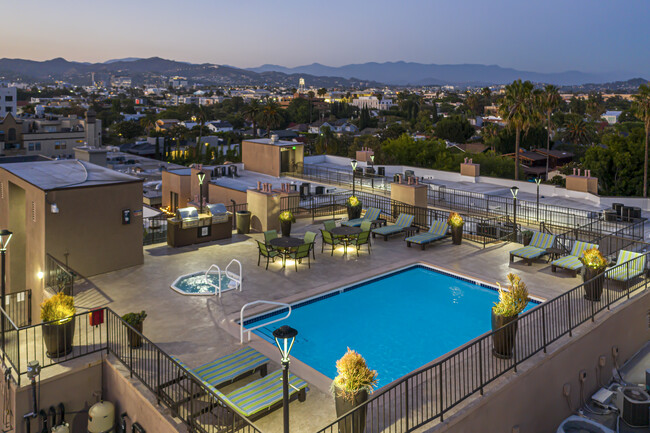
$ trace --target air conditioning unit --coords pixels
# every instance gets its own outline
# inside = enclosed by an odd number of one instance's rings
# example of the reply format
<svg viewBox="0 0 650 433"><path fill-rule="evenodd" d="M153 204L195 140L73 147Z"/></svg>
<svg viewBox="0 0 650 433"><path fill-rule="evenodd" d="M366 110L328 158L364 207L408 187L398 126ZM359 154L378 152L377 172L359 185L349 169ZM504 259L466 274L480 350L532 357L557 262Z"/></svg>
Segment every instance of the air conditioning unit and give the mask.
<svg viewBox="0 0 650 433"><path fill-rule="evenodd" d="M650 408L650 395L640 387L623 387L618 390L617 399L617 406L620 410L621 418L629 425L633 427L645 427L649 426Z"/></svg>

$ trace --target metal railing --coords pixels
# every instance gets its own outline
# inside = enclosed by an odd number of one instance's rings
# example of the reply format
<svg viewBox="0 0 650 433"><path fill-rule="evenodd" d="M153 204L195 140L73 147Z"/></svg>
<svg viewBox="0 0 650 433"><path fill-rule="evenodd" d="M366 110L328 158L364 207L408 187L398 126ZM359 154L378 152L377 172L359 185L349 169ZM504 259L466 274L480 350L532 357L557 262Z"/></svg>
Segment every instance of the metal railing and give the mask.
<svg viewBox="0 0 650 433"><path fill-rule="evenodd" d="M65 264L58 260L48 253L45 258L45 267L44 278L45 286L50 288L57 292L64 292L66 295L73 296L74 288L75 273Z"/></svg>
<svg viewBox="0 0 650 433"><path fill-rule="evenodd" d="M31 308L32 294L31 290L23 290L23 291L8 293L5 297L5 305L3 306L8 316L16 326L21 327L31 325L32 319L32 312Z"/></svg>
<svg viewBox="0 0 650 433"><path fill-rule="evenodd" d="M168 216L165 214L160 214L155 216L147 218L143 218L143 245L149 245L162 242L166 242L167 238L167 220Z"/></svg>
<svg viewBox="0 0 650 433"><path fill-rule="evenodd" d="M649 252L641 257L617 266L563 294L530 310L505 326L476 339L466 346L453 352L437 362L409 374L377 392L367 401L318 431L318 433L336 433L342 424L353 424L365 418L365 433L405 433L413 431L435 420L443 421L446 414L465 400L478 393L482 395L486 386L511 370L517 371L518 365L540 352L546 352L549 345L566 335L572 336L574 329L588 321L594 321L597 314L612 307L614 303L641 289L647 290L647 257ZM493 355L493 338L505 338L514 340L512 358L503 358ZM610 278L621 274L633 276L637 265L641 260L645 261L642 275L620 282ZM585 299L586 293L595 293L602 290L598 301Z"/></svg>

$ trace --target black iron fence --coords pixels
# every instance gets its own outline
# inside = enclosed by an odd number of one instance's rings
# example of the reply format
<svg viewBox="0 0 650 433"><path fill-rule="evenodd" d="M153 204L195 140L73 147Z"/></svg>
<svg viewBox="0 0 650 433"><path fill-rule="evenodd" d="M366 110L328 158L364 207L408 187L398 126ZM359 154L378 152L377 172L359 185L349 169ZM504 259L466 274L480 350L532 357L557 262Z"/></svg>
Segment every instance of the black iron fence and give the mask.
<svg viewBox="0 0 650 433"><path fill-rule="evenodd" d="M19 327L22 327L30 325L32 321L32 313L31 308L32 294L31 290L23 290L23 291L8 293L5 297L5 303L4 308L11 321Z"/></svg>
<svg viewBox="0 0 650 433"><path fill-rule="evenodd" d="M50 288L56 292L63 292L71 297L74 292L74 281L76 276L74 272L64 263L55 258L51 254L46 254L45 261L45 267L44 278L45 286Z"/></svg>
<svg viewBox="0 0 650 433"><path fill-rule="evenodd" d="M530 310L505 326L476 339L466 346L425 367L414 372L378 391L367 401L322 429L317 433L336 433L343 424L357 425L364 420L366 433L408 433L436 420L442 421L447 413L465 400L478 393L482 394L487 385L511 370L517 371L518 365L540 352L546 352L549 346L565 335L571 336L576 328L588 321L594 321L597 314L612 307L614 303L639 291L647 289L648 275L647 254L619 265L563 294ZM512 352L504 351L504 341L512 342ZM643 261L641 274L636 270Z"/></svg>
<svg viewBox="0 0 650 433"><path fill-rule="evenodd" d="M238 204L234 202L230 205L226 205L226 209L233 214L232 217L232 226L233 230L237 229L236 217L236 213L240 211L247 211L247 203L242 203Z"/></svg>

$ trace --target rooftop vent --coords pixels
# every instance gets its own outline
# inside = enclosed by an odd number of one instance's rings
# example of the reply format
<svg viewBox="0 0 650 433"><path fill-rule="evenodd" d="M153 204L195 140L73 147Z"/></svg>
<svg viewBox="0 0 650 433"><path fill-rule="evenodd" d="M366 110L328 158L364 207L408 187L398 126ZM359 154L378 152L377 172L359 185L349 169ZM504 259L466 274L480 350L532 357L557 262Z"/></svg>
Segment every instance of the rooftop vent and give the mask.
<svg viewBox="0 0 650 433"><path fill-rule="evenodd" d="M275 143L279 141L279 136L276 134L272 134L270 138L271 138L271 142Z"/></svg>

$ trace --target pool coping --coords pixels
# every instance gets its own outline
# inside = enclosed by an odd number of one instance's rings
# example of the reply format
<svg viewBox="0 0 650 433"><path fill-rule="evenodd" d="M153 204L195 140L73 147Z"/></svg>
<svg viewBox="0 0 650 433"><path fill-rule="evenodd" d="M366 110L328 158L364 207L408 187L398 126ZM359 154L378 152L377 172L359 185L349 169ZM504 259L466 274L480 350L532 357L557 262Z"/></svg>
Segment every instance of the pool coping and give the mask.
<svg viewBox="0 0 650 433"><path fill-rule="evenodd" d="M440 266L421 259L407 259L392 264L379 272L375 269L367 271L341 281L325 284L302 293L293 295L274 301L289 304L293 304L306 301L334 291L341 290L378 277L389 274L404 268L420 265L434 269L442 273L465 279L498 291L496 283L491 283L486 280ZM324 393L330 393L332 380L306 363L301 361L297 358L291 357L291 371ZM273 360L279 358L277 347L251 331L250 339L244 338L244 345L248 345ZM375 393L390 386L395 382L400 380L404 377L432 365L453 353L461 350L491 332L486 332L400 377L376 390ZM240 336L239 311L228 315L220 324L223 329L239 340ZM279 309L277 305L262 305L251 308L247 315L250 319ZM530 295L530 298L541 304L548 299ZM244 336L249 333L245 331Z"/></svg>

